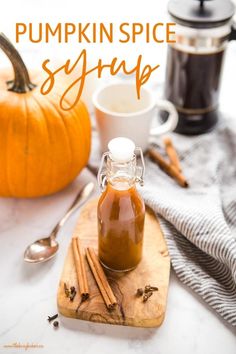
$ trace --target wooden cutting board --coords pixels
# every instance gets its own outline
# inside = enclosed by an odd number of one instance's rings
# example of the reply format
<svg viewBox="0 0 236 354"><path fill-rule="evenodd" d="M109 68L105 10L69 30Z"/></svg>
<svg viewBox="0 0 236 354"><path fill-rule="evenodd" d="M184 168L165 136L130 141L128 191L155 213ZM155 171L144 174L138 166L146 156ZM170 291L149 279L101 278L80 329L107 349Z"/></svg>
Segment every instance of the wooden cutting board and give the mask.
<svg viewBox="0 0 236 354"><path fill-rule="evenodd" d="M125 273L117 273L105 270L109 282L118 301L118 308L113 312L108 312L88 265L86 261L86 268L90 290L90 299L81 304L78 309L79 302L80 302L77 279L74 263L71 245L69 247L60 281L57 299L59 311L63 316L96 322L141 327L155 327L160 326L164 319L166 309L169 280L170 266L170 260L166 244L159 223L151 210L147 208L145 220L144 247L142 260L135 270ZM97 250L97 220L96 215L97 199L89 202L82 210L73 236L79 236L81 242L84 247L91 246ZM148 284L159 287L159 291L153 293L146 303L143 303L141 298L135 295L137 288L143 287ZM74 301L72 302L65 296L64 287L65 282L68 287L75 286L77 291Z"/></svg>

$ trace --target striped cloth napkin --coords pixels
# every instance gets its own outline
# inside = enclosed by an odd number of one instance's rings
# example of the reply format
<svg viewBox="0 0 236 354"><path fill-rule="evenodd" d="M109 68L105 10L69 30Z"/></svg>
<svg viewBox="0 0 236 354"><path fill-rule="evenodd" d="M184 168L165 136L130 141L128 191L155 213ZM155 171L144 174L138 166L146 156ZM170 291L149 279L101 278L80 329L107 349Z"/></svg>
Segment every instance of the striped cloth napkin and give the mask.
<svg viewBox="0 0 236 354"><path fill-rule="evenodd" d="M145 186L140 190L146 202L156 213L160 221L162 229L166 239L171 259L172 266L180 280L187 285L201 297L221 316L232 325L236 327L236 163L235 159L236 153L236 120L221 118L221 122L213 132L204 135L189 137L172 134L172 138L179 155L183 172L190 184L190 188L184 189L159 169L157 165L147 158L145 160L146 165ZM91 160L91 164L96 166L100 158L96 138ZM160 139L155 142L160 145Z"/></svg>

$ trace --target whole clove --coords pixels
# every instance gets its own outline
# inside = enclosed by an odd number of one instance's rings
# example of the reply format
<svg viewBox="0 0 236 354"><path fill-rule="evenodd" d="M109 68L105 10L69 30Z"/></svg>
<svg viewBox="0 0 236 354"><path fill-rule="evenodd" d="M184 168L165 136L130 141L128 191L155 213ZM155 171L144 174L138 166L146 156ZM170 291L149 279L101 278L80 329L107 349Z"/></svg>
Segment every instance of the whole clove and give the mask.
<svg viewBox="0 0 236 354"><path fill-rule="evenodd" d="M142 296L144 292L145 291L141 288L138 288L136 292L137 297L138 296Z"/></svg>
<svg viewBox="0 0 236 354"><path fill-rule="evenodd" d="M66 297L69 297L70 295L70 290L68 288L66 283L64 283L64 290Z"/></svg>
<svg viewBox="0 0 236 354"><path fill-rule="evenodd" d="M58 316L58 314L56 314L52 316L48 316L48 321L49 323L55 320Z"/></svg>
<svg viewBox="0 0 236 354"><path fill-rule="evenodd" d="M138 288L136 292L136 296L141 296L150 292L157 291L159 290L158 287L149 285L146 285L143 290L143 288Z"/></svg>
<svg viewBox="0 0 236 354"><path fill-rule="evenodd" d="M58 328L59 326L59 322L58 321L54 321L53 324L54 328Z"/></svg>
<svg viewBox="0 0 236 354"><path fill-rule="evenodd" d="M73 301L75 297L77 292L76 291L75 287L73 286L69 287L71 288L69 289L66 283L64 283L64 290L66 297L67 297L71 300L69 301Z"/></svg>
<svg viewBox="0 0 236 354"><path fill-rule="evenodd" d="M73 302L74 299L76 295L76 292L72 293L71 293L70 297L69 297L71 302Z"/></svg>
<svg viewBox="0 0 236 354"><path fill-rule="evenodd" d="M148 285L146 285L144 289L144 293L147 293L151 291L151 292L160 290L158 289L159 288L154 286Z"/></svg>
<svg viewBox="0 0 236 354"><path fill-rule="evenodd" d="M74 286L72 286L71 285L70 290L71 293L76 292L76 290Z"/></svg>
<svg viewBox="0 0 236 354"><path fill-rule="evenodd" d="M153 294L153 292L151 291L148 292L143 295L143 302L146 302Z"/></svg>
<svg viewBox="0 0 236 354"><path fill-rule="evenodd" d="M73 301L75 297L77 292L76 291L74 286L73 285L70 289L70 293L69 297L71 302Z"/></svg>
<svg viewBox="0 0 236 354"><path fill-rule="evenodd" d="M82 293L81 302L82 302L86 301L89 297L89 294L88 293L84 293L83 295Z"/></svg>

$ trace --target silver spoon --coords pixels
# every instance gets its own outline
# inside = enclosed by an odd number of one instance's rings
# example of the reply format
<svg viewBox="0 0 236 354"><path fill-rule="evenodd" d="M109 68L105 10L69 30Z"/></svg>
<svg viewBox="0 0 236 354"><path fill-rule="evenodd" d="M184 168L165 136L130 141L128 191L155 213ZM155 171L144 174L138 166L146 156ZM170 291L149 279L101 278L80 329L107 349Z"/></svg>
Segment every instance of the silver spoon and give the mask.
<svg viewBox="0 0 236 354"><path fill-rule="evenodd" d="M85 202L91 194L94 188L94 182L89 182L91 183L86 184L78 194L70 207L67 212L64 216L57 224L54 228L49 236L45 238L40 239L36 241L27 247L24 254L24 261L31 263L39 263L44 262L54 257L58 250L59 246L58 242L56 241L56 237L59 231L73 212Z"/></svg>

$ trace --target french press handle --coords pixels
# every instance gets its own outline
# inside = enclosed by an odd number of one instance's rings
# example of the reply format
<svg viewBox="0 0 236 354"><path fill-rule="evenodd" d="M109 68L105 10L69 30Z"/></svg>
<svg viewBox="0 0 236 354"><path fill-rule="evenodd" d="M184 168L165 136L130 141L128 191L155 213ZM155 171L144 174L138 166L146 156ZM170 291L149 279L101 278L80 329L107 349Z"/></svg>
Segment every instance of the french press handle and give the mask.
<svg viewBox="0 0 236 354"><path fill-rule="evenodd" d="M104 154L103 152L102 158L98 172L97 177L98 184L102 191L104 190L107 183L106 173L106 169L104 164L105 160L109 154L109 152L105 152Z"/></svg>
<svg viewBox="0 0 236 354"><path fill-rule="evenodd" d="M236 40L236 22L233 22L232 26L231 27L231 31L229 35L229 41L234 40Z"/></svg>

